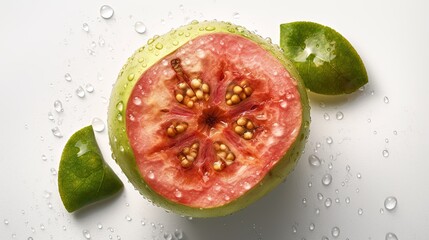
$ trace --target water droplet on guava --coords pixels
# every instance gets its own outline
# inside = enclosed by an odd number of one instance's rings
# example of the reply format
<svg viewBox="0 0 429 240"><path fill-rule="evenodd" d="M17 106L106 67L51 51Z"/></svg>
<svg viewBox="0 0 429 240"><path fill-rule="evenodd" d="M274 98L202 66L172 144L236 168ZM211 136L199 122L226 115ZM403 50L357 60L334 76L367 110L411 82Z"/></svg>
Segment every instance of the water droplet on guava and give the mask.
<svg viewBox="0 0 429 240"><path fill-rule="evenodd" d="M81 98L85 97L85 92L83 88L81 87L83 86L79 86L76 90L76 92L75 90L77 96Z"/></svg>
<svg viewBox="0 0 429 240"><path fill-rule="evenodd" d="M124 108L124 105L122 101L118 102L116 105L116 109L120 112L122 112Z"/></svg>
<svg viewBox="0 0 429 240"><path fill-rule="evenodd" d="M311 166L318 167L321 165L321 160L316 155L312 154L310 156L309 154L308 160Z"/></svg>
<svg viewBox="0 0 429 240"><path fill-rule="evenodd" d="M331 184L332 180L332 175L328 173L324 175L323 174L322 180L322 184L326 186L330 186L328 185Z"/></svg>
<svg viewBox="0 0 429 240"><path fill-rule="evenodd" d="M70 74L68 73L67 72L64 76L65 80L69 82L73 81L72 80L72 78Z"/></svg>
<svg viewBox="0 0 429 240"><path fill-rule="evenodd" d="M94 130L94 131L99 132L100 132L104 131L105 127L104 121L99 118L96 117L92 119L92 126Z"/></svg>
<svg viewBox="0 0 429 240"><path fill-rule="evenodd" d="M146 32L146 27L144 23L140 21L137 21L134 26L135 31L140 34L142 34Z"/></svg>
<svg viewBox="0 0 429 240"><path fill-rule="evenodd" d="M100 9L100 16L105 19L110 19L114 14L114 12L113 8L108 5L103 5Z"/></svg>
<svg viewBox="0 0 429 240"><path fill-rule="evenodd" d="M386 198L384 202L384 206L388 211L392 211L396 208L397 204L397 200L396 197L392 196L390 196Z"/></svg>
<svg viewBox="0 0 429 240"><path fill-rule="evenodd" d="M385 239L386 240L398 240L398 236L397 238L396 234L390 232L386 234Z"/></svg>
<svg viewBox="0 0 429 240"><path fill-rule="evenodd" d="M54 103L54 107L55 111L59 113L64 111L62 104L63 103L59 100L55 100Z"/></svg>
<svg viewBox="0 0 429 240"><path fill-rule="evenodd" d="M153 171L149 171L148 176L148 178L152 180L155 179L155 175L154 175Z"/></svg>
<svg viewBox="0 0 429 240"><path fill-rule="evenodd" d="M331 231L332 236L336 238L340 235L340 229L337 227L333 227Z"/></svg>
<svg viewBox="0 0 429 240"><path fill-rule="evenodd" d="M51 129L51 130L54 136L60 138L64 137L63 136L59 128L57 126Z"/></svg>

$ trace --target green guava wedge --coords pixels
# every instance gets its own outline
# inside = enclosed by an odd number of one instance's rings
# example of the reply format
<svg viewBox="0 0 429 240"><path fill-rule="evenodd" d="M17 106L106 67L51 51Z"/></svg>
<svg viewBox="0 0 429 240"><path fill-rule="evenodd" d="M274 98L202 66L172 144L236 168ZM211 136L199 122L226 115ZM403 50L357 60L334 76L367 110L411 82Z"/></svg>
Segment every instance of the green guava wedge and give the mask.
<svg viewBox="0 0 429 240"><path fill-rule="evenodd" d="M368 82L368 76L363 62L358 54L351 44L339 33L329 27L312 22L303 22L293 22L280 25L280 46L284 51L284 55L292 61L299 72L304 81L306 88L315 93L330 95L348 94L357 90Z"/></svg>
<svg viewBox="0 0 429 240"><path fill-rule="evenodd" d="M107 164L104 160L95 138L92 126L86 126L72 135L66 144L62 153L58 175L58 182L60 195L67 212L73 212L83 207L109 197L120 191L123 187L123 183Z"/></svg>
<svg viewBox="0 0 429 240"><path fill-rule="evenodd" d="M228 215L242 209L263 196L283 181L294 168L303 150L309 131L310 118L307 91L297 71L278 46L242 27L227 22L209 21L199 22L193 21L188 25L180 27L160 36L155 36L133 54L120 72L110 98L108 126L112 155L135 188L152 203L181 215L196 217L212 217Z"/></svg>

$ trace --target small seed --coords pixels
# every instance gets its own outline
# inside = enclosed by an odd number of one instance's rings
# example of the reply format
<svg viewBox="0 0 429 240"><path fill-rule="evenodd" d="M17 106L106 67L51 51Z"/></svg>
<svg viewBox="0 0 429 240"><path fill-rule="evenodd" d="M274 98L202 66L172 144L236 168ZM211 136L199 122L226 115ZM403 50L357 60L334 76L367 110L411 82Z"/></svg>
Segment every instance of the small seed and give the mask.
<svg viewBox="0 0 429 240"><path fill-rule="evenodd" d="M177 94L176 96L176 100L179 102L182 102L184 98L185 97L181 94Z"/></svg>
<svg viewBox="0 0 429 240"><path fill-rule="evenodd" d="M197 89L201 87L201 80L199 79L194 79L191 81L191 85L193 89Z"/></svg>
<svg viewBox="0 0 429 240"><path fill-rule="evenodd" d="M221 161L217 161L213 163L213 166L214 170L219 171L223 170L225 166L223 162Z"/></svg>
<svg viewBox="0 0 429 240"><path fill-rule="evenodd" d="M219 148L220 146L220 150L224 151L228 149L228 147L224 144L220 144Z"/></svg>
<svg viewBox="0 0 429 240"><path fill-rule="evenodd" d="M186 95L190 97L196 96L195 95L195 94L193 90L189 88L186 90Z"/></svg>
<svg viewBox="0 0 429 240"><path fill-rule="evenodd" d="M201 88L204 93L209 93L209 86L205 83L203 84L202 84Z"/></svg>
<svg viewBox="0 0 429 240"><path fill-rule="evenodd" d="M178 133L182 133L187 129L187 125L186 123L182 123L178 125L175 127L175 128Z"/></svg>
<svg viewBox="0 0 429 240"><path fill-rule="evenodd" d="M176 136L176 132L174 128L170 127L167 129L167 134L169 137L173 137Z"/></svg>
<svg viewBox="0 0 429 240"><path fill-rule="evenodd" d="M226 93L225 98L227 100L231 98L232 97L232 93L228 93L230 92Z"/></svg>
<svg viewBox="0 0 429 240"><path fill-rule="evenodd" d="M202 99L204 98L204 94L202 90L197 90L195 93L197 98L201 100Z"/></svg>
<svg viewBox="0 0 429 240"><path fill-rule="evenodd" d="M186 105L188 108L192 108L194 106L194 102L192 101L188 101L186 104Z"/></svg>
<svg viewBox="0 0 429 240"><path fill-rule="evenodd" d="M243 135L243 138L247 140L248 140L252 139L253 135L253 133L248 131L249 132L245 132Z"/></svg>
<svg viewBox="0 0 429 240"><path fill-rule="evenodd" d="M232 105L232 101L230 99L226 101L227 106L228 105Z"/></svg>
<svg viewBox="0 0 429 240"><path fill-rule="evenodd" d="M206 102L207 101L209 100L209 94L205 93L207 94L204 94L204 98Z"/></svg>
<svg viewBox="0 0 429 240"><path fill-rule="evenodd" d="M254 124L250 121L248 121L246 125L246 127L249 131L250 130L254 129Z"/></svg>
<svg viewBox="0 0 429 240"><path fill-rule="evenodd" d="M189 155L186 156L187 160L192 161L196 160L195 159L193 156Z"/></svg>
<svg viewBox="0 0 429 240"><path fill-rule="evenodd" d="M241 100L243 100L247 98L247 96L243 91L241 94L240 92L240 96L239 94Z"/></svg>
<svg viewBox="0 0 429 240"><path fill-rule="evenodd" d="M227 154L226 159L227 160L231 161L235 159L234 153L233 155L231 152Z"/></svg>
<svg viewBox="0 0 429 240"><path fill-rule="evenodd" d="M185 147L182 151L182 153L186 154L186 155L190 153L190 148L189 147Z"/></svg>
<svg viewBox="0 0 429 240"><path fill-rule="evenodd" d="M243 126L247 124L248 120L246 118L242 117L241 117L236 121L238 125Z"/></svg>
<svg viewBox="0 0 429 240"><path fill-rule="evenodd" d="M241 100L239 96L235 94L233 95L232 95L231 99L230 99L234 105L235 104L236 104L240 102Z"/></svg>
<svg viewBox="0 0 429 240"><path fill-rule="evenodd" d="M252 94L253 90L251 87L246 87L245 86L244 91L247 96L250 96Z"/></svg>
<svg viewBox="0 0 429 240"><path fill-rule="evenodd" d="M195 143L193 144L192 144L191 148L196 149L200 148L199 147L199 143Z"/></svg>
<svg viewBox="0 0 429 240"><path fill-rule="evenodd" d="M236 94L238 94L242 92L244 90L239 86L237 85L233 87L233 92Z"/></svg>
<svg viewBox="0 0 429 240"><path fill-rule="evenodd" d="M195 96L189 99L192 100L194 102L198 101L197 100L197 97Z"/></svg>
<svg viewBox="0 0 429 240"><path fill-rule="evenodd" d="M243 80L243 82L242 80L240 84L244 89L247 85L248 87L248 82L246 80Z"/></svg>
<svg viewBox="0 0 429 240"><path fill-rule="evenodd" d="M197 154L197 152L195 151L193 151L188 155L191 156L194 158L196 158Z"/></svg>
<svg viewBox="0 0 429 240"><path fill-rule="evenodd" d="M185 168L188 168L192 166L192 162L186 159L185 159L181 161L181 166Z"/></svg>
<svg viewBox="0 0 429 240"><path fill-rule="evenodd" d="M244 133L245 131L244 127L237 125L238 126L235 126L234 130L237 134L241 134L240 135Z"/></svg>
<svg viewBox="0 0 429 240"><path fill-rule="evenodd" d="M217 153L217 156L222 159L225 159L227 154L226 152L222 151L221 151Z"/></svg>
<svg viewBox="0 0 429 240"><path fill-rule="evenodd" d="M187 87L186 83L183 82L178 84L179 88L184 90L184 89L188 88Z"/></svg>
<svg viewBox="0 0 429 240"><path fill-rule="evenodd" d="M215 150L217 151L220 150L220 146L219 143L215 142L213 145Z"/></svg>

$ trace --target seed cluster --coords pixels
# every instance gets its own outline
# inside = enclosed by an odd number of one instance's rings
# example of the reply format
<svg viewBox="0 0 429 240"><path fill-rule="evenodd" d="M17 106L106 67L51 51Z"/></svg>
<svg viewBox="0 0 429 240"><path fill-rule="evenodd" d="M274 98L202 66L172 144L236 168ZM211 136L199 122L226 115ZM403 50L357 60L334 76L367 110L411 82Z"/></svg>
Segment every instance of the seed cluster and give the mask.
<svg viewBox="0 0 429 240"><path fill-rule="evenodd" d="M166 132L169 137L174 137L178 135L179 134L183 133L188 127L188 123L184 122L181 122L177 123L173 123L167 128Z"/></svg>
<svg viewBox="0 0 429 240"><path fill-rule="evenodd" d="M252 121L244 117L240 117L233 125L234 131L235 132L240 135L240 136L246 140L248 140L252 139L254 134L255 126Z"/></svg>
<svg viewBox="0 0 429 240"><path fill-rule="evenodd" d="M210 88L208 84L203 82L201 79L195 78L190 81L190 86L186 83L185 82L181 82L178 84L179 90L176 91L175 96L175 97L178 102L183 104L189 108L193 107L195 102L199 100L203 100L208 101L209 97Z"/></svg>
<svg viewBox="0 0 429 240"><path fill-rule="evenodd" d="M231 165L234 161L235 160L235 156L229 148L228 146L221 142L215 142L214 144L214 148L216 152L217 159L218 160L213 163L213 169L217 171L221 171L222 170L227 166Z"/></svg>
<svg viewBox="0 0 429 240"><path fill-rule="evenodd" d="M230 105L235 105L239 103L247 98L252 94L253 90L249 85L249 84L246 80L242 80L239 85L233 84L229 85L226 92L225 99L227 105L232 106Z"/></svg>
<svg viewBox="0 0 429 240"><path fill-rule="evenodd" d="M180 161L182 167L186 168L190 168L192 165L198 154L199 148L199 143L193 143L193 144L187 147L183 148L181 152L178 154L178 158Z"/></svg>

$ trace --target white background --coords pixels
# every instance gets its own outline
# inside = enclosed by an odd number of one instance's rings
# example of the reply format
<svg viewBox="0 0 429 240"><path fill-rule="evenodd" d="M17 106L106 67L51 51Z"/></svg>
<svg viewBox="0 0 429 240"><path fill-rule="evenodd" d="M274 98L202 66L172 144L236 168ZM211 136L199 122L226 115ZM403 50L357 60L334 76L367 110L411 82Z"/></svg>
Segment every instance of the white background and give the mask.
<svg viewBox="0 0 429 240"><path fill-rule="evenodd" d="M336 226L341 230L338 239L384 239L387 232L393 232L401 239L427 239L429 222L428 153L428 103L429 5L425 0L403 1L254 1L167 1L46 1L20 1L2 2L0 18L0 134L0 239L84 239L83 230L88 230L93 239L154 239L164 239L164 233L174 233L175 229L183 231L184 239L320 239L324 236L334 239L330 230ZM231 21L272 39L274 43L279 43L279 24L299 20L315 21L330 26L340 32L353 44L365 63L369 77L369 84L362 90L349 96L333 98L321 98L311 95L311 134L304 153L297 167L284 184L253 205L231 216L211 219L188 219L152 206L136 192L110 156L106 131L96 134L106 160L125 183L125 190L114 198L73 214L66 212L59 197L55 172L58 168L61 151L68 137L96 117L106 120L107 102L118 72L129 56L151 36L163 33L193 20L215 19ZM387 196L396 196L399 206L393 211L380 212ZM115 12L113 19L106 20L100 17L99 9L104 3L112 6ZM81 100L74 90L89 83L96 89ZM314 153L324 161L318 169L309 165L308 156ZM136 21L143 21L148 31L143 34L136 33L133 26ZM331 186L323 186L320 179L326 172L333 175ZM58 114L53 107L55 99L63 102L64 112ZM55 126L59 127L64 137L56 138L51 131ZM327 196L334 201L328 209L323 205ZM89 24L89 34L81 29L83 23ZM345 115L341 121L335 118L339 110ZM63 78L66 73L71 73L72 81L68 82ZM325 196L323 202L316 199L319 192ZM54 121L48 120L48 111L53 113ZM382 150L389 150L389 157L382 156ZM103 47L98 45L100 37L106 42ZM308 230L311 223L315 223L315 231ZM326 139L329 135L334 141L328 145ZM93 49L96 55L90 55L87 49ZM97 223L102 223L103 228L98 230ZM325 121L325 112L331 117ZM360 207L364 214L357 214ZM383 102L387 95L389 103Z"/></svg>

